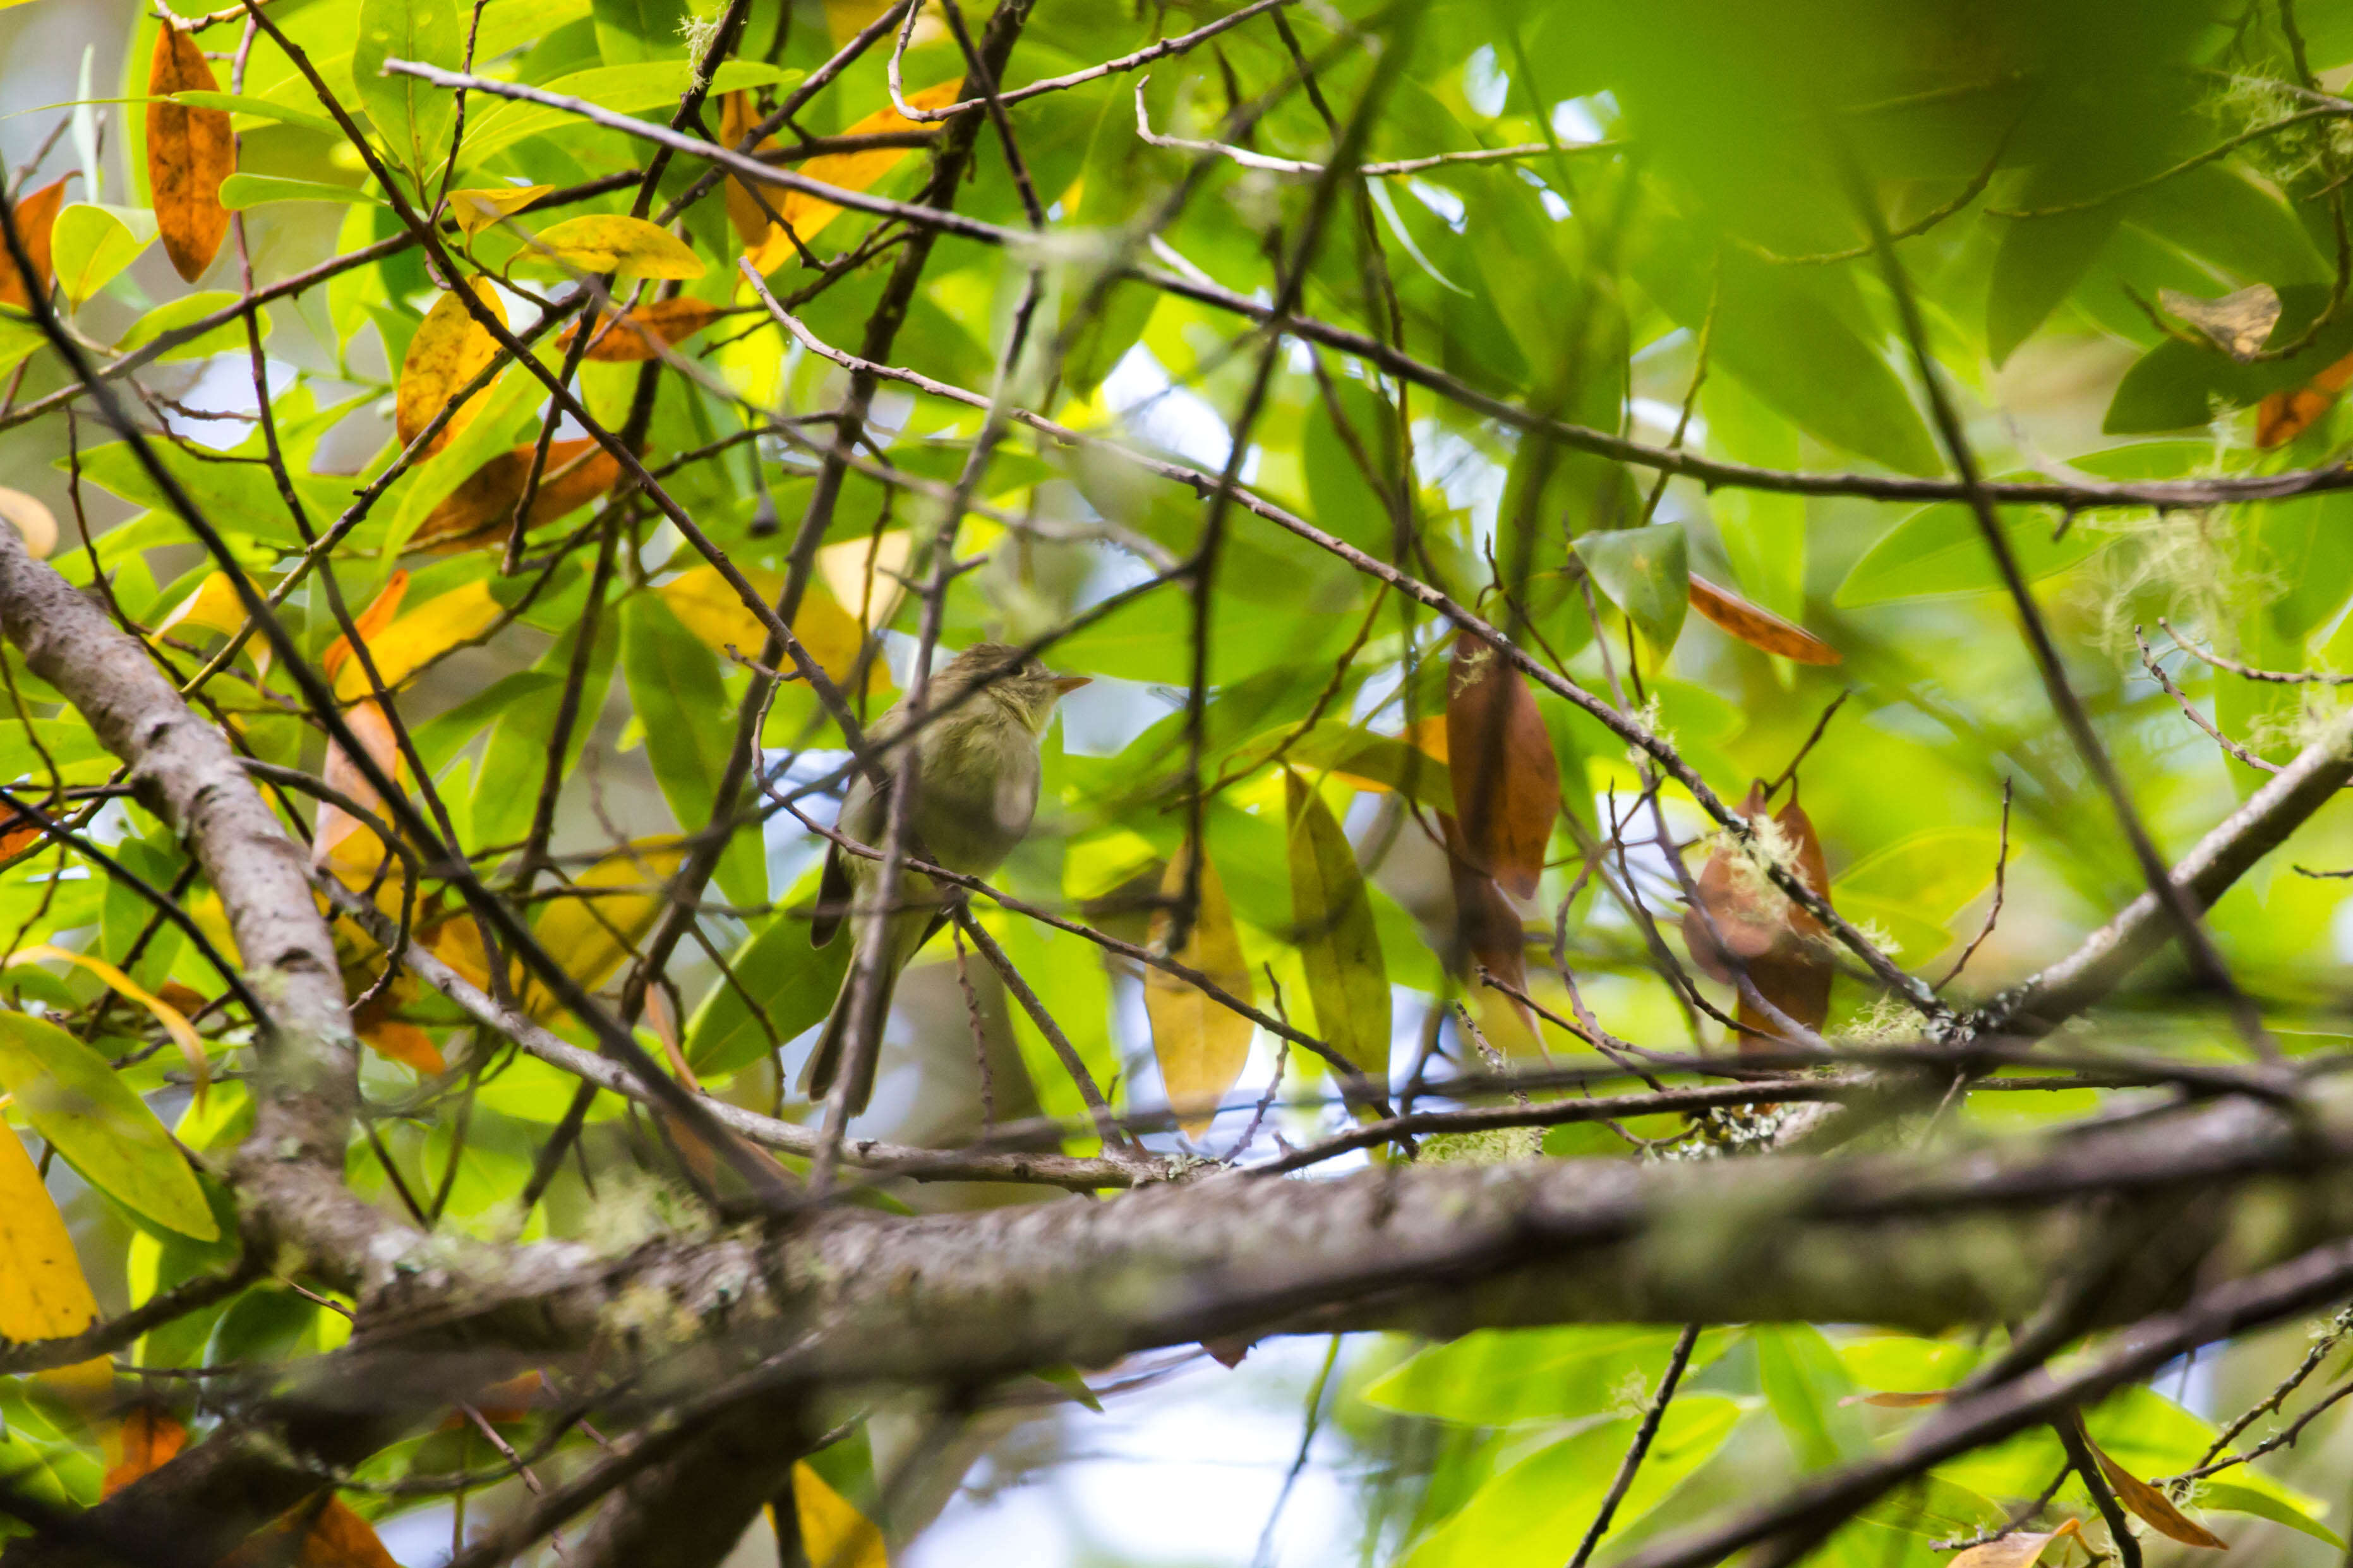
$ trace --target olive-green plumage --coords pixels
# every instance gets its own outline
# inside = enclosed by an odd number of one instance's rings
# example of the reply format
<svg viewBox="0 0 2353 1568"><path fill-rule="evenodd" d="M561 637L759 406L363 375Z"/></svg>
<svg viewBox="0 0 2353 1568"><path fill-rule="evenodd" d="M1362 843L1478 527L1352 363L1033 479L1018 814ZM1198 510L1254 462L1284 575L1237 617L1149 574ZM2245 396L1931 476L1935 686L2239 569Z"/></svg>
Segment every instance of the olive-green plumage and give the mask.
<svg viewBox="0 0 2353 1568"><path fill-rule="evenodd" d="M1039 742L1060 697L1087 679L1058 677L1012 647L985 642L966 649L933 677L925 700L933 717L915 734L918 784L911 826L925 858L950 869L982 878L993 872L1029 829L1035 809L1040 777ZM932 879L903 871L891 912L879 928L884 950L876 1016L886 1014L899 973L944 920ZM871 897L880 862L832 847L828 852L811 936L815 947L829 943L856 904ZM846 1058L851 997L869 927L852 920L853 954L820 1038L803 1073L801 1088L813 1100L828 1095ZM846 792L838 829L860 844L880 848L888 828L891 795L861 773ZM852 1113L865 1110L874 1080L871 1057L848 1095ZM903 705L891 709L868 732L879 744L905 727ZM895 773L895 753L885 753L884 770Z"/></svg>

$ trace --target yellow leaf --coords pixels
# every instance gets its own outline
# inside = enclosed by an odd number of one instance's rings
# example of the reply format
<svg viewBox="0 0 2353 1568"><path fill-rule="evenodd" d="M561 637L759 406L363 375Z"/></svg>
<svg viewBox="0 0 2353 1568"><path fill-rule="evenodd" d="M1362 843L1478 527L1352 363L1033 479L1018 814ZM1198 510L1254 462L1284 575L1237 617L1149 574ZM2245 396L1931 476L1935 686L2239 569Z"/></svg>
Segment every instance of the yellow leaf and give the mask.
<svg viewBox="0 0 2353 1568"><path fill-rule="evenodd" d="M99 1316L94 1295L81 1269L63 1220L16 1132L0 1122L0 1341L28 1342L74 1335L90 1327ZM111 1366L102 1356L40 1374L46 1381L79 1392L101 1393L112 1386Z"/></svg>
<svg viewBox="0 0 2353 1568"><path fill-rule="evenodd" d="M2159 1532L2184 1544L2211 1550L2225 1550L2227 1542L2182 1513L2163 1490L2128 1472L2097 1447L2085 1433L2084 1439L2120 1503Z"/></svg>
<svg viewBox="0 0 2353 1568"><path fill-rule="evenodd" d="M461 298L452 290L438 297L413 337L402 366L396 398L396 431L402 447L408 446L459 390L491 363L500 347L488 330L475 320ZM440 450L480 413L490 389L487 385L459 410L419 456L427 458ZM493 287L486 279L467 281L479 300L503 325L508 318Z"/></svg>
<svg viewBox="0 0 2353 1568"><path fill-rule="evenodd" d="M1378 1085L1388 1082L1392 1000L1368 896L1352 846L1316 789L1295 771L1285 769L1289 867L1295 942L1300 952L1318 1030L1331 1045Z"/></svg>
<svg viewBox="0 0 2353 1568"><path fill-rule="evenodd" d="M814 181L849 190L864 192L890 174L913 149L889 146L869 151L827 154L801 163L799 172ZM806 244L842 212L841 206L804 192L768 187L765 194L783 222ZM850 137L911 131L936 132L938 124L911 121L891 106L849 125L841 134ZM745 253L762 273L770 273L797 253L782 227L771 222L764 238ZM959 100L963 85L959 78L906 95L906 104L919 110L938 109Z"/></svg>
<svg viewBox="0 0 2353 1568"><path fill-rule="evenodd" d="M390 622L378 633L363 626L370 657L386 689L392 689L447 651L477 638L497 623L504 611L491 594L487 580L479 580L427 601L420 607ZM355 659L343 667L335 683L338 697L353 701L370 690L365 671Z"/></svg>
<svg viewBox="0 0 2353 1568"><path fill-rule="evenodd" d="M765 646L766 628L711 564L691 567L657 590L680 621L715 651L723 653L731 646L745 657L757 657ZM861 626L814 584L805 595L793 630L809 655L836 683L847 682L864 639ZM784 585L783 574L757 567L742 569L746 579L773 605ZM887 668L879 657L870 667L869 690L889 684Z"/></svg>
<svg viewBox="0 0 2353 1568"><path fill-rule="evenodd" d="M36 498L16 489L0 488L0 520L13 526L19 532L28 554L37 559L46 559L54 550L58 536L57 521L49 508Z"/></svg>
<svg viewBox="0 0 2353 1568"><path fill-rule="evenodd" d="M528 243L528 252L517 260L556 261L588 272L623 272L648 279L691 280L704 276L705 264L682 242L668 231L644 219L619 215L587 215L561 222L537 233Z"/></svg>
<svg viewBox="0 0 2353 1568"><path fill-rule="evenodd" d="M814 1568L890 1568L887 1549L880 1529L828 1484L808 1462L797 1460L793 1467L793 1493L804 1557Z"/></svg>
<svg viewBox="0 0 2353 1568"><path fill-rule="evenodd" d="M470 237L550 193L554 187L543 184L522 186L461 189L449 194L449 211L464 234Z"/></svg>
<svg viewBox="0 0 2353 1568"><path fill-rule="evenodd" d="M158 30L151 67L146 126L147 167L156 224L169 257L183 279L193 283L204 273L218 251L228 227L228 215L219 197L220 185L236 171L237 152L228 112L172 101L170 96L180 91L216 89L216 79L194 35L168 23Z"/></svg>
<svg viewBox="0 0 2353 1568"><path fill-rule="evenodd" d="M663 884L676 871L684 855L679 839L643 839L604 858L573 880L572 887L596 896L554 900L533 928L542 946L586 989L594 991L613 976L630 956L638 940L651 930L661 910ZM535 984L526 997L530 1016L543 1021L563 1011L554 995Z"/></svg>
<svg viewBox="0 0 2353 1568"><path fill-rule="evenodd" d="M745 183L731 174L724 183L725 207L732 226L744 246L756 250L773 226L771 218ZM723 96L719 142L732 150L739 146L760 121L750 92L739 90ZM754 151L765 151L780 145L773 134L759 142ZM781 199L781 192L770 190L769 204L772 207ZM776 238L782 243L780 231Z"/></svg>
<svg viewBox="0 0 2353 1568"><path fill-rule="evenodd" d="M887 531L879 536L848 540L820 548L817 557L818 572L837 602L870 629L888 623L906 593L903 577L912 546L912 531L904 529Z"/></svg>
<svg viewBox="0 0 2353 1568"><path fill-rule="evenodd" d="M1176 976L1154 967L1145 972L1145 999L1166 1093L1187 1133L1198 1136L1208 1128L1217 1106L1245 1067L1255 1025ZM1213 866L1204 858L1201 863L1197 916L1176 961L1201 973L1220 988L1246 1003L1255 994L1229 902ZM1160 889L1165 898L1181 897L1189 847L1171 859ZM1165 910L1155 916L1151 935L1155 947L1166 941L1171 916Z"/></svg>
<svg viewBox="0 0 2353 1568"><path fill-rule="evenodd" d="M230 637L242 631L248 623L245 607L231 579L223 572L210 573L194 592L153 628L153 636L160 638L181 626L207 629ZM257 675L267 675L272 658L267 641L258 637L248 639L244 651L252 658Z"/></svg>
<svg viewBox="0 0 2353 1568"><path fill-rule="evenodd" d="M376 596L353 621L363 641L373 646L375 637L398 614L410 577L402 570L393 573ZM321 656L321 669L330 679L335 677L353 653L350 637L340 635Z"/></svg>
<svg viewBox="0 0 2353 1568"><path fill-rule="evenodd" d="M209 1091L210 1071L203 1040L186 1016L174 1006L146 990L113 963L90 954L70 952L46 944L35 944L17 950L0 967L11 967L23 963L54 959L85 969L128 999L145 1008L164 1027L194 1075L196 1102L201 1106Z"/></svg>
<svg viewBox="0 0 2353 1568"><path fill-rule="evenodd" d="M1959 1552L1946 1564L1946 1568L2032 1568L2053 1542L2069 1537L2080 1537L2080 1523L2072 1518L2050 1532L2013 1532Z"/></svg>

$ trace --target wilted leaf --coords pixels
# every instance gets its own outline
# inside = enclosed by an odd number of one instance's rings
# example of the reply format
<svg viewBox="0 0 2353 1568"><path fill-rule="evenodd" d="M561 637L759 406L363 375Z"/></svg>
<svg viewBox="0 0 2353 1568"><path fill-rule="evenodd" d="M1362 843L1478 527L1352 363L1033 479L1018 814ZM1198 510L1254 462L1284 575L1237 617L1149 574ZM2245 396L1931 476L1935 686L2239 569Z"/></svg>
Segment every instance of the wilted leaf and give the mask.
<svg viewBox="0 0 2353 1568"><path fill-rule="evenodd" d="M30 1124L62 1153L90 1184L136 1212L171 1229L201 1240L216 1240L219 1227L188 1163L153 1112L96 1051L53 1024L16 1012L0 1012L0 1079ZM166 1005L140 992L152 1007Z"/></svg>
<svg viewBox="0 0 2353 1568"><path fill-rule="evenodd" d="M465 235L471 237L514 215L554 190L548 184L525 185L476 188L452 191L448 198L450 214Z"/></svg>
<svg viewBox="0 0 2353 1568"><path fill-rule="evenodd" d="M57 279L71 308L76 309L120 274L157 237L158 216L151 210L77 202L61 209L51 229L51 255Z"/></svg>
<svg viewBox="0 0 2353 1568"><path fill-rule="evenodd" d="M819 1568L890 1568L883 1535L877 1526L838 1492L806 1461L797 1461L792 1468L793 1493L802 1551L806 1562Z"/></svg>
<svg viewBox="0 0 2353 1568"><path fill-rule="evenodd" d="M2225 1550L2226 1542L2182 1513L2164 1491L2131 1473L2108 1456L2085 1434L2084 1437L2120 1503L2159 1532L2184 1544L2211 1550Z"/></svg>
<svg viewBox="0 0 2353 1568"><path fill-rule="evenodd" d="M533 928L539 943L585 988L594 992L617 972L660 915L663 885L676 871L684 855L677 838L638 840L626 849L606 856L572 880L571 887L590 896L553 900ZM527 1011L543 1022L563 1011L552 994L534 983L526 994Z"/></svg>
<svg viewBox="0 0 2353 1568"><path fill-rule="evenodd" d="M175 1458L185 1446L187 1435L185 1426L170 1414L151 1405L139 1405L128 1411L106 1436L108 1465L101 1482L100 1498L108 1498Z"/></svg>
<svg viewBox="0 0 2353 1568"><path fill-rule="evenodd" d="M1740 962L1759 993L1795 1023L1818 1030L1827 1016L1833 962L1820 945L1821 924L1773 884L1760 857L1778 860L1814 892L1828 897L1829 876L1819 838L1795 796L1768 820L1763 784L1754 784L1740 808L1757 836L1754 853L1725 841L1711 854L1697 880L1698 905L1686 910L1682 929L1693 958L1711 977L1728 984L1734 981L1733 959ZM1780 1031L1743 996L1736 1015L1741 1024L1769 1038ZM1743 1048L1759 1048L1764 1042L1744 1034Z"/></svg>
<svg viewBox="0 0 2353 1568"><path fill-rule="evenodd" d="M1350 842L1316 789L1294 771L1285 769L1288 862L1294 930L1319 1034L1376 1084L1388 1082L1392 998L1367 892Z"/></svg>
<svg viewBox="0 0 2353 1568"><path fill-rule="evenodd" d="M2353 384L2353 355L2345 356L2325 368L2302 388L2269 393L2258 405L2256 445L2266 449L2291 441L2326 414L2347 385Z"/></svg>
<svg viewBox="0 0 2353 1568"><path fill-rule="evenodd" d="M14 527L21 537L27 553L36 559L46 559L54 550L58 536L58 527L54 515L47 505L36 498L19 490L0 487L0 520Z"/></svg>
<svg viewBox="0 0 2353 1568"><path fill-rule="evenodd" d="M97 1304L60 1215L15 1131L0 1121L0 1342L28 1342L73 1335L88 1328L99 1318ZM111 1363L101 1356L41 1374L46 1380L75 1390L103 1392L113 1383Z"/></svg>
<svg viewBox="0 0 2353 1568"><path fill-rule="evenodd" d="M2282 300L2270 284L2258 283L2218 299L2205 300L2170 289L2158 289L2158 303L2168 312L2203 331L2215 344L2243 363L2260 353L2282 314Z"/></svg>
<svg viewBox="0 0 2353 1568"><path fill-rule="evenodd" d="M659 301L627 311L617 318L600 318L585 357L596 362L642 362L657 358L656 344L673 345L708 326L722 314L720 307L701 300L683 297ZM561 340L568 345L578 331L577 325L565 329Z"/></svg>
<svg viewBox="0 0 2353 1568"><path fill-rule="evenodd" d="M1532 898L1536 892L1555 818L1560 809L1561 791L1557 761L1535 700L1520 674L1486 641L1465 632L1454 643L1449 674L1445 735L1463 857L1517 897Z"/></svg>
<svg viewBox="0 0 2353 1568"><path fill-rule="evenodd" d="M423 521L408 542L411 549L444 553L503 542L529 476L535 447L527 444L502 453L461 482ZM526 531L562 518L613 489L622 477L619 463L591 437L552 441L540 484L524 521Z"/></svg>
<svg viewBox="0 0 2353 1568"><path fill-rule="evenodd" d="M756 657L765 645L766 630L762 621L744 605L713 565L700 564L660 584L658 592L678 619L711 649L723 654L731 647L744 657ZM792 630L812 658L838 683L848 681L864 641L864 628L814 584L805 594ZM752 566L743 569L745 577L773 606L783 586L783 574ZM869 691L885 690L891 686L887 661L878 657L869 664Z"/></svg>
<svg viewBox="0 0 2353 1568"><path fill-rule="evenodd" d="M1949 1394L1945 1391L1926 1391L1923 1392L1875 1392L1850 1396L1841 1403L1853 1403L1884 1408L1915 1408L1932 1406L1945 1402Z"/></svg>
<svg viewBox="0 0 2353 1568"><path fill-rule="evenodd" d="M555 224L532 237L518 261L554 261L589 272L619 272L647 279L691 280L702 277L706 266L685 244L665 229L644 219L620 215L586 215Z"/></svg>
<svg viewBox="0 0 2353 1568"><path fill-rule="evenodd" d="M1611 530L1585 534L1575 541L1576 552L1603 593L1633 621L1652 647L1662 653L1672 647L1689 605L1695 598L1689 586L1686 541L1679 524L1655 524L1644 527Z"/></svg>
<svg viewBox="0 0 2353 1568"><path fill-rule="evenodd" d="M852 191L866 191L897 167L913 149L894 147L818 156L799 165L799 172L813 181ZM763 193L770 205L805 245L843 211L838 205L802 192L767 186ZM797 253L783 227L765 221L756 245L746 237L747 256L763 274L772 272ZM889 106L849 125L841 134L849 137L913 131L937 131L938 125L910 121ZM934 110L958 101L964 85L960 78L904 95L907 105L919 110ZM740 237L751 219L765 219L747 194L730 202Z"/></svg>
<svg viewBox="0 0 2353 1568"><path fill-rule="evenodd" d="M360 622L370 658L386 690L392 689L448 651L478 638L498 623L504 611L491 594L488 580L478 580L439 595L377 629ZM334 679L338 697L349 701L370 691L366 668L356 659L348 660Z"/></svg>
<svg viewBox="0 0 2353 1568"><path fill-rule="evenodd" d="M2080 1534L2080 1522L2071 1518L2052 1532L2014 1532L1961 1552L1948 1561L1945 1568L2033 1568L2052 1542Z"/></svg>
<svg viewBox="0 0 2353 1568"><path fill-rule="evenodd" d="M1176 976L1153 967L1145 973L1145 1000L1166 1094L1187 1132L1198 1137L1210 1126L1216 1108L1245 1067L1255 1025ZM1254 1001L1254 988L1225 891L1213 865L1204 857L1199 867L1198 908L1183 950L1171 956L1202 973L1220 988L1246 1003ZM1172 858L1160 886L1164 899L1182 897L1190 846ZM1166 942L1172 917L1165 909L1155 915L1151 937L1155 947Z"/></svg>
<svg viewBox="0 0 2353 1568"><path fill-rule="evenodd" d="M147 108L146 138L148 173L155 219L167 252L182 279L192 282L201 276L217 253L227 230L229 217L218 195L223 182L236 171L236 147L227 112L168 101L151 101ZM183 90L216 90L216 80L194 35L168 23L159 28L150 70L149 93L158 100Z"/></svg>
<svg viewBox="0 0 2353 1568"><path fill-rule="evenodd" d="M63 204L65 187L71 175L66 175L16 199L13 207L14 224L35 269L36 286L40 295L47 296L54 279L51 248L53 225ZM33 298L5 247L0 247L0 303L29 310Z"/></svg>
<svg viewBox="0 0 2353 1568"><path fill-rule="evenodd" d="M491 363L499 352L498 342L455 292L446 292L438 299L411 339L396 393L396 432L403 447L409 446L454 395ZM491 388L486 387L461 407L420 454L421 458L439 451L479 414ZM491 282L478 278L465 283L501 325L507 315Z"/></svg>
<svg viewBox="0 0 2353 1568"><path fill-rule="evenodd" d="M1690 606L1726 633L1762 650L1807 664L1833 665L1842 661L1839 652L1794 624L1698 575L1688 574L1688 599Z"/></svg>

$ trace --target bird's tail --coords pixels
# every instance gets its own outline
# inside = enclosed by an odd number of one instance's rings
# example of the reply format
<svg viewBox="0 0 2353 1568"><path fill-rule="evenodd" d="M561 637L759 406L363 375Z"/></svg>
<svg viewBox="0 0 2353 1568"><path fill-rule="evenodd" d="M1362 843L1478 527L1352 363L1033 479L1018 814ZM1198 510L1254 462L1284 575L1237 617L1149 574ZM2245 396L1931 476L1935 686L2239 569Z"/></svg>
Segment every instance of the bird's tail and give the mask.
<svg viewBox="0 0 2353 1568"><path fill-rule="evenodd" d="M854 988L858 966L854 962L846 971L817 1046L811 1055L800 1080L800 1089L813 1102L829 1096L848 1058ZM850 1085L847 1109L852 1116L864 1112L871 1099L880 1049L865 1064L856 1081ZM897 966L886 964L876 979L881 990L877 1007L877 1016L886 1016L895 989Z"/></svg>

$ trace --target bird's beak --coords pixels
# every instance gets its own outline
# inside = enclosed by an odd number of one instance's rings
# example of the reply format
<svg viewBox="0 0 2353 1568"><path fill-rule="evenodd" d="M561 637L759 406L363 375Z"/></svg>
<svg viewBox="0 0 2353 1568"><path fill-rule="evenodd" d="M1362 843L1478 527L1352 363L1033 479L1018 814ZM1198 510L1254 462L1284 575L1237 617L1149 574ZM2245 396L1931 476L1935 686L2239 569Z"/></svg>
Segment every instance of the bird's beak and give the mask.
<svg viewBox="0 0 2353 1568"><path fill-rule="evenodd" d="M1058 695L1066 695L1090 684L1092 678L1082 676L1055 677L1054 683Z"/></svg>

